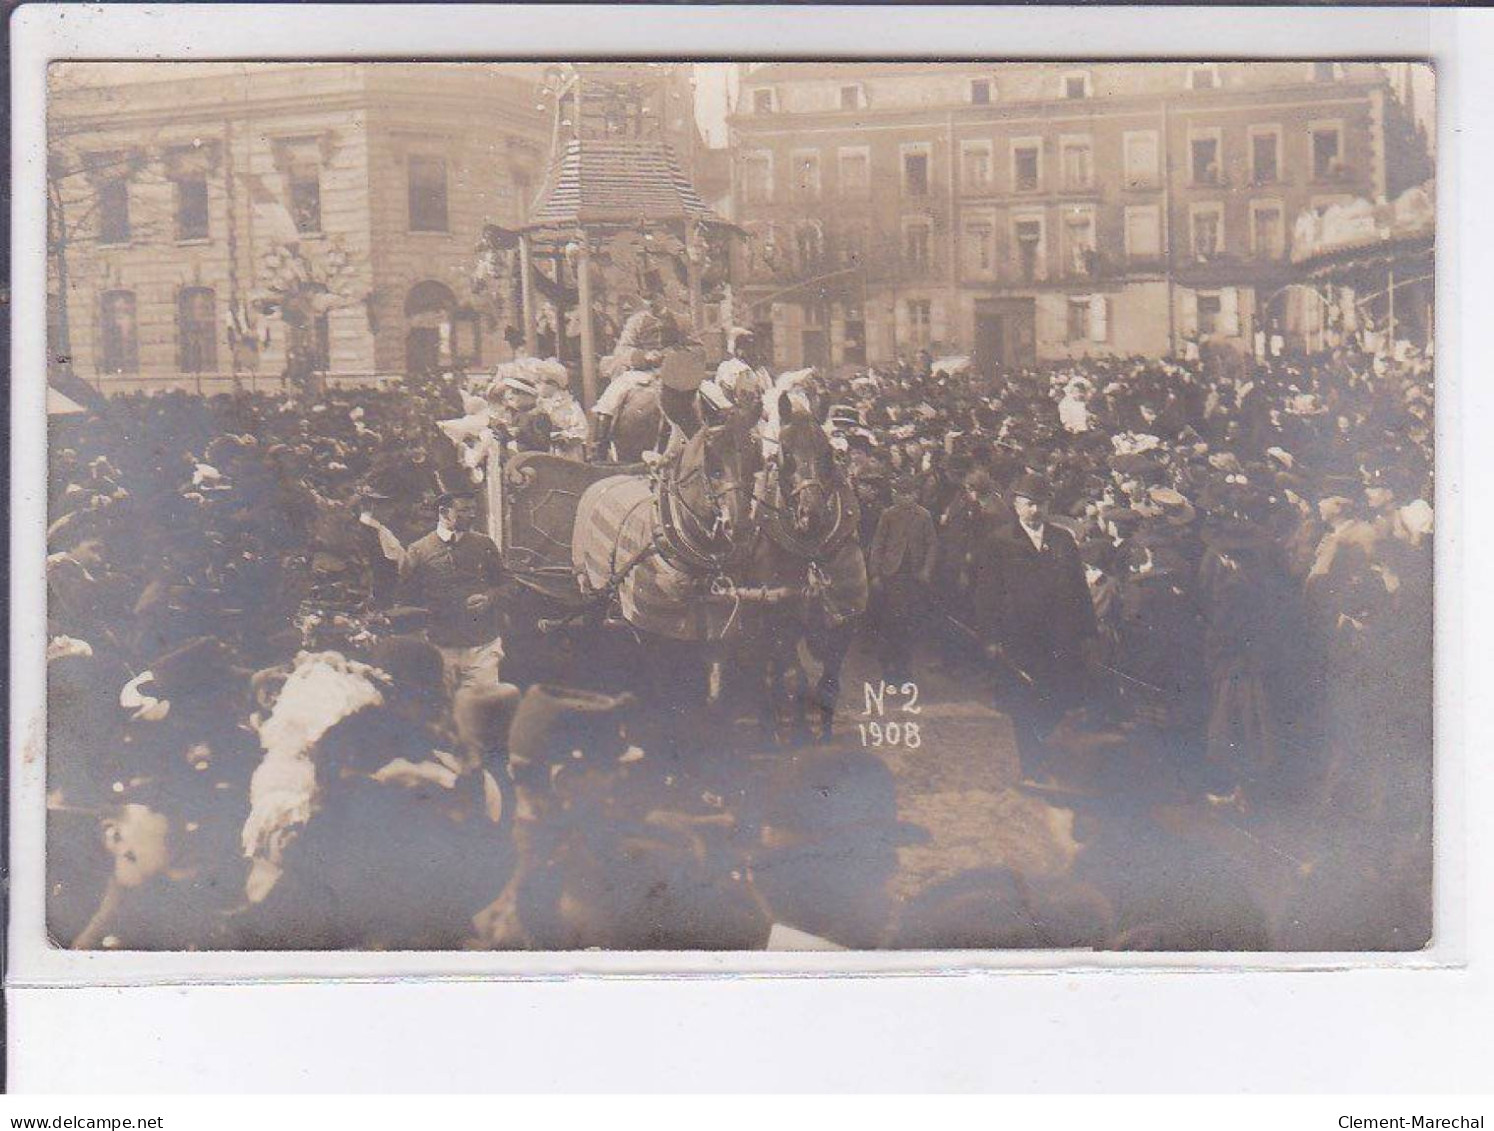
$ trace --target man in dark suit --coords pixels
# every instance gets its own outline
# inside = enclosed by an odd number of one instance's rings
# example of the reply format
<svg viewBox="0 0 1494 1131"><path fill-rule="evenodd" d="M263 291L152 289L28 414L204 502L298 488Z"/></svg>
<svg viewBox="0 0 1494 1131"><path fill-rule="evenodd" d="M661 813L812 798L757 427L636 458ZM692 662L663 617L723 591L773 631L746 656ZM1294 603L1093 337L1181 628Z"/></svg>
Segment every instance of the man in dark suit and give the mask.
<svg viewBox="0 0 1494 1131"><path fill-rule="evenodd" d="M975 595L976 614L989 658L1000 661L1003 706L1011 713L1025 761L1035 762L1043 738L1067 710L1082 704L1086 688L1088 655L1098 630L1082 561L1072 535L1047 520L1048 486L1036 475L1023 475L1010 492L1017 525L991 528L979 553Z"/></svg>
<svg viewBox="0 0 1494 1131"><path fill-rule="evenodd" d="M500 552L490 538L472 530L476 504L471 494L447 493L439 497L437 530L410 545L399 562L402 587L408 604L428 610L427 639L439 650L445 662L452 691L468 684L490 687L497 685L497 667L503 653L499 639L502 623L499 600L504 573Z"/></svg>
<svg viewBox="0 0 1494 1131"><path fill-rule="evenodd" d="M894 480L894 503L880 515L868 555L871 621L878 634L878 652L885 681L899 685L911 679L911 660L919 623L925 607L924 596L933 578L937 549L934 521L928 511L917 502L917 482L911 475L904 474Z"/></svg>

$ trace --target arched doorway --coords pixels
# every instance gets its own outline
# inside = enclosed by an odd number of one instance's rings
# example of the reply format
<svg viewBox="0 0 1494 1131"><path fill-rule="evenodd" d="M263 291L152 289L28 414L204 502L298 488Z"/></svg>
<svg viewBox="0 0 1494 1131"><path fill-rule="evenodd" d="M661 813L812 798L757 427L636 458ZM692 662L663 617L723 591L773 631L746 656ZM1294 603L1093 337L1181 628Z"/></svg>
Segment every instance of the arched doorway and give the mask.
<svg viewBox="0 0 1494 1131"><path fill-rule="evenodd" d="M426 280L413 285L404 303L407 326L406 349L406 372L412 375L440 372L451 356L452 318L457 306L456 297L449 287L439 281Z"/></svg>

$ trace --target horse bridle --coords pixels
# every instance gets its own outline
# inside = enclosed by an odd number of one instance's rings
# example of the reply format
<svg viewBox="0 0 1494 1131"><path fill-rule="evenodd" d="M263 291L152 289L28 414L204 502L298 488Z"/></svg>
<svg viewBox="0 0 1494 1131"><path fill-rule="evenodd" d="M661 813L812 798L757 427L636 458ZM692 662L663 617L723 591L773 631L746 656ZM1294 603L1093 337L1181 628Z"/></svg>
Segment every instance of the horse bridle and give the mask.
<svg viewBox="0 0 1494 1131"><path fill-rule="evenodd" d="M832 481L828 484L817 476L805 479L785 492L782 480L782 466L780 462L774 478L779 494L791 503L796 502L800 494L812 486L826 487L834 506L834 519L823 539L811 542L798 538L792 530L793 513L789 506L777 504L759 495L754 495L754 501L773 514L778 521L774 523L772 532L774 539L799 556L815 561L830 551L838 548L844 539L846 510L843 496L844 484Z"/></svg>
<svg viewBox="0 0 1494 1131"><path fill-rule="evenodd" d="M724 487L718 488L704 472L702 466L696 466L684 474L666 474L659 496L659 514L668 546L688 563L698 569L718 571L738 552L739 547L729 541L725 551L714 551L709 547L722 538L727 515L722 501L741 489L741 485L733 476ZM698 476L702 476L704 491L711 505L712 515L703 514L688 502L680 489ZM675 511L695 525L693 531L687 529L685 522L675 521Z"/></svg>

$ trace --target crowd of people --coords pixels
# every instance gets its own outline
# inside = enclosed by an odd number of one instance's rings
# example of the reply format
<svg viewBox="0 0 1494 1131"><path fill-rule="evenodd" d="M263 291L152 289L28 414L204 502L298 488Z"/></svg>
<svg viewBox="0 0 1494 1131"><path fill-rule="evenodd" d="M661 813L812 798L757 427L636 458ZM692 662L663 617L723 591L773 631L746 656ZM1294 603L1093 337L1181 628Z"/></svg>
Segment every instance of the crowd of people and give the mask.
<svg viewBox="0 0 1494 1131"><path fill-rule="evenodd" d="M1371 811L1427 795L1400 776L1425 777L1429 706L1433 428L1430 359L1404 348L1397 357L1343 353L1260 361L1226 353L1197 361L1090 358L985 379L929 358L829 383L827 390L864 504L868 543L875 546L881 508L897 530L936 531L913 539L920 552L890 569L903 590L872 615L884 625L890 679L905 679L911 632L956 662L973 650L1031 702L1018 712L1052 726L1063 709L1087 705L1172 735L1197 737L1195 766L1218 786L1321 790L1324 797Z"/></svg>
<svg viewBox="0 0 1494 1131"><path fill-rule="evenodd" d="M805 845L845 836L884 849L897 822L885 767L859 750L779 771L773 790L727 805L715 780L649 760L639 708L630 696L518 681L500 643L519 600L495 547L473 525L491 445L581 455L595 436L551 363L530 363L501 381L413 380L393 388L330 390L313 397L126 395L54 427L49 502L49 923L59 943L80 946L761 946L777 912L769 879L823 858ZM1072 360L991 375L922 355L888 368L801 376L792 386L829 431L859 498L872 596L861 637L889 683L915 682L929 665L973 676L1016 723L1024 770L1035 781L1065 778L1065 735L1112 733L1155 747L1198 794L1242 812L1289 796L1399 837L1419 863L1430 836L1432 390L1430 358L1405 348L1393 356ZM884 946L876 867L826 882L848 909L841 942ZM810 805L829 775L881 799L851 822L828 822ZM757 369L739 358L710 394L731 399ZM744 872L744 844L784 855L785 867Z"/></svg>

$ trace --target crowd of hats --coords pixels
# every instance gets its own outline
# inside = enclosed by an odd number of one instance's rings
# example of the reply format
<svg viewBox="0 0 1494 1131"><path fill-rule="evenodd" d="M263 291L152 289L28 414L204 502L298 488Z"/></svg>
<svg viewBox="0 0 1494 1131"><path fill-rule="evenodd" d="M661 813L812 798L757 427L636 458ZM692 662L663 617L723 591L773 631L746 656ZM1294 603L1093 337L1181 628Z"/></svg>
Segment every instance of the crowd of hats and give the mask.
<svg viewBox="0 0 1494 1131"><path fill-rule="evenodd" d="M119 396L55 430L49 520L48 930L59 944L90 948L280 948L653 945L762 946L770 926L728 841L741 835L716 786L641 752L644 727L630 698L538 684L449 692L438 653L400 624L397 587L367 513L407 544L433 527L436 500L472 479L439 425L464 409L455 384L412 381L397 389L332 390L313 398ZM500 897L516 871L520 818L539 833L529 841L534 868L506 906ZM763 821L784 825L771 799L757 798Z"/></svg>
<svg viewBox="0 0 1494 1131"><path fill-rule="evenodd" d="M928 362L822 378L824 415L866 504L865 534L893 489L919 497L940 523L940 596L958 604L973 511L1002 519L1017 492L1039 497L1080 544L1122 713L1196 735L1230 783L1267 781L1286 763L1309 785L1364 812L1422 807L1430 675L1433 431L1431 359L1405 349L1393 358L1340 354L1255 361L1225 354L1196 361L1084 358L998 374ZM54 427L48 522L49 797L54 815L55 936L129 945L224 945L222 892L244 890L241 833L261 746L255 723L271 711L297 653L333 649L370 660L389 680L381 712L417 721L437 694L437 660L386 618L396 580L364 512L408 543L431 528L435 498L472 480L439 424L467 411L457 387L434 379L389 389L334 390L303 401L269 396L128 396ZM89 935L102 892L97 825L102 816L114 878L183 876L129 920ZM443 711L452 749L493 747L520 707L505 695ZM456 937L400 937L392 930L323 935L324 945L459 943ZM519 764L548 776L534 717L519 727ZM349 729L338 747L349 774L376 771ZM346 826L388 827L377 805L344 813ZM414 870L400 890L426 891L429 873ZM169 814L170 852L161 848L161 813Z"/></svg>
<svg viewBox="0 0 1494 1131"><path fill-rule="evenodd" d="M398 389L333 390L307 400L252 394L204 398L183 393L117 397L52 427L48 524L49 791L55 836L53 932L63 942L82 936L92 944L186 945L222 936L210 920L243 885L240 838L252 774L263 753L252 721L272 708L289 664L301 649L340 648L365 654L399 628L374 612L398 579L360 514L371 513L407 543L431 529L435 498L465 475L435 423L461 406L457 392L440 381L413 381ZM137 842L156 823L120 820L121 812L169 815L170 861L149 878L175 909L152 908L92 939L84 928L100 894L98 820L116 831L106 863L162 856ZM166 877L191 873L191 883L164 883Z"/></svg>
<svg viewBox="0 0 1494 1131"><path fill-rule="evenodd" d="M914 490L939 523L942 547L939 594L953 611L968 605L960 568L979 511L1009 520L1013 498L1021 493L1048 503L1050 520L1075 534L1101 623L1103 667L1130 708L1174 727L1192 723L1212 756L1238 774L1312 754L1320 777L1351 779L1363 793L1382 794L1387 786L1365 783L1363 751L1344 750L1386 717L1385 698L1427 714L1430 699L1389 694L1429 672L1433 461L1432 364L1427 355L1402 343L1393 355L1342 352L1257 359L1222 350L1197 360L1083 357L997 374L920 362L833 377L824 391L830 427L838 432L869 509L898 487ZM1265 697L1257 710L1240 707L1243 685ZM1395 730L1414 749L1425 728Z"/></svg>

